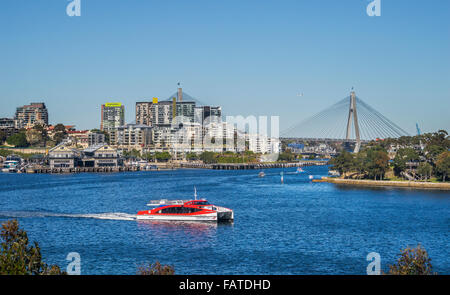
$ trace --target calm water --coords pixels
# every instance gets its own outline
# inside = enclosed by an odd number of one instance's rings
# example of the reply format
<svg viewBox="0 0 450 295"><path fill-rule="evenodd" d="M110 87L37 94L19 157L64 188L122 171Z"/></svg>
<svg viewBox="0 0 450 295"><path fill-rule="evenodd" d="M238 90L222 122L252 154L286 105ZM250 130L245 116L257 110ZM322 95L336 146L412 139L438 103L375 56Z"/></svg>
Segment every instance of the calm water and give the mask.
<svg viewBox="0 0 450 295"><path fill-rule="evenodd" d="M295 169L284 169L284 185L280 184L280 169L266 170L266 178L257 178L258 171L229 171L187 170L109 174L40 175L0 174L0 222L15 216L33 240L39 241L46 262L67 266L66 255L70 252L78 252L81 256L83 274L134 274L139 265L158 260L165 264L173 264L177 274L365 274L367 264L366 255L373 251L380 253L384 270L393 262L401 248L420 243L429 251L436 272L450 275L450 194L445 192L390 189L348 189L325 183L310 183L306 174L291 174ZM195 184L200 197L205 197L213 203L235 209L235 222L231 225L217 225L198 223L164 223L138 222L131 219L138 210L145 209L148 200L162 198L192 198ZM316 175L326 174L327 167L311 167L305 169Z"/></svg>

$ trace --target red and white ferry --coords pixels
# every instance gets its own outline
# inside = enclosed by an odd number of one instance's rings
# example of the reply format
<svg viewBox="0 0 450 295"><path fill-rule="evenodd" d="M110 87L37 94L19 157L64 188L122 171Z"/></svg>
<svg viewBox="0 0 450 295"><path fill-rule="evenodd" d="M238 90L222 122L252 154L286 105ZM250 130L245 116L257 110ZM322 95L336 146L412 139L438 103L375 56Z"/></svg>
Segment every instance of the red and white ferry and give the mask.
<svg viewBox="0 0 450 295"><path fill-rule="evenodd" d="M155 207L154 209L139 211L136 218L139 220L158 220L181 221L200 221L223 222L231 222L234 218L233 210L224 207L220 207L209 203L206 199L184 200L168 200L165 199L161 200L154 200L149 202L146 206Z"/></svg>

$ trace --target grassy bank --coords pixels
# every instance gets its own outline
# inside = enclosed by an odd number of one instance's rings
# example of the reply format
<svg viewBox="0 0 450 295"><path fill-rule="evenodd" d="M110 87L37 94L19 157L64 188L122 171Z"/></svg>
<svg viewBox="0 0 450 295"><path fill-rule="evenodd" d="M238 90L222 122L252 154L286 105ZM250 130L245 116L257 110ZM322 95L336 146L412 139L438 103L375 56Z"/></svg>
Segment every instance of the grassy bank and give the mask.
<svg viewBox="0 0 450 295"><path fill-rule="evenodd" d="M450 190L450 183L423 182L409 181L397 181L375 180L361 180L351 179L329 178L324 178L320 181L324 181L341 185L363 186L382 187L396 187L403 188L426 189Z"/></svg>

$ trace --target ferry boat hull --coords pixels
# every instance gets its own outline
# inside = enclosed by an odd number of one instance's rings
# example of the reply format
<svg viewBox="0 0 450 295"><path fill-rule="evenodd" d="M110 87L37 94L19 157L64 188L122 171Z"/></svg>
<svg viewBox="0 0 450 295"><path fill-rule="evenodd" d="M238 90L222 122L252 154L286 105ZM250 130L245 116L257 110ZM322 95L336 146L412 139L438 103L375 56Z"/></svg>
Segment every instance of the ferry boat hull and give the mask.
<svg viewBox="0 0 450 295"><path fill-rule="evenodd" d="M214 222L232 222L234 218L233 210L223 207L216 206L208 203L204 200L195 200L184 202L186 201L170 201L166 203L152 203L148 205L153 206L160 204L157 208L149 210L139 211L136 217L137 220L178 221L191 221Z"/></svg>

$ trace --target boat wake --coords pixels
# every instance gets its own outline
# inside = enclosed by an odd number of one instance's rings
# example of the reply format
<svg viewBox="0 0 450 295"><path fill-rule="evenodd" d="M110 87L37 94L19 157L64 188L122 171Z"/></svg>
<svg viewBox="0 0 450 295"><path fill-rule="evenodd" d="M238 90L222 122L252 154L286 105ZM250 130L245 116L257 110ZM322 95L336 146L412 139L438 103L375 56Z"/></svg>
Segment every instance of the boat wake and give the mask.
<svg viewBox="0 0 450 295"><path fill-rule="evenodd" d="M116 212L105 213L83 214L73 214L59 213L35 211L0 211L0 218L32 218L55 217L78 218L104 219L102 220L127 220L131 221L136 220L136 215L132 214Z"/></svg>

